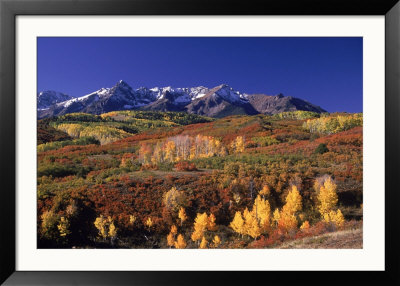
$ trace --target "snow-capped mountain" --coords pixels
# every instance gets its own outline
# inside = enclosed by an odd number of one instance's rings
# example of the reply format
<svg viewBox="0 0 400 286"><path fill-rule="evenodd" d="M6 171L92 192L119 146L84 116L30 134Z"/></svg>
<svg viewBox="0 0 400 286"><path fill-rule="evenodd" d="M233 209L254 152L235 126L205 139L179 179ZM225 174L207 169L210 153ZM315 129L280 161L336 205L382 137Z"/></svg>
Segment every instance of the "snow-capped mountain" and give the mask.
<svg viewBox="0 0 400 286"><path fill-rule="evenodd" d="M37 96L37 110L49 108L51 106L57 103L66 101L72 99L73 97L69 95L55 91L49 90L45 91L41 91Z"/></svg>
<svg viewBox="0 0 400 286"><path fill-rule="evenodd" d="M185 107L187 112L212 117L222 117L230 115L244 114L253 115L258 113L254 108L248 101L245 95L235 90L226 84L221 85L216 87L209 90L205 95L200 98L197 98Z"/></svg>
<svg viewBox="0 0 400 286"><path fill-rule="evenodd" d="M221 117L236 114L246 114L251 115L261 113L272 114L285 111L298 110L307 110L319 112L323 112L323 109L300 99L291 97L259 95L249 95L235 90L231 87L225 84L220 85L210 89L204 86L183 88L163 87L156 87L152 88L142 87L134 89L125 82L121 80L114 86L110 88L102 88L90 94L75 98L67 96L65 100L61 100L63 94L57 93L58 97L52 103L40 104L38 95L38 118L61 115L76 112L82 112L96 114L119 110L126 110L135 109L165 111L183 111L196 114L213 117Z"/></svg>

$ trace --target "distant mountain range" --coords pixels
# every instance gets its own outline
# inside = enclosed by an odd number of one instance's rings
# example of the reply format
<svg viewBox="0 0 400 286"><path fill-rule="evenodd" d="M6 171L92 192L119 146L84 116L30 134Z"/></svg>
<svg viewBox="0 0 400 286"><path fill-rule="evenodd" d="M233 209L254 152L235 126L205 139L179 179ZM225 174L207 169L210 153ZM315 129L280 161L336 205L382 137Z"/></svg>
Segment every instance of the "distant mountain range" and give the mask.
<svg viewBox="0 0 400 286"><path fill-rule="evenodd" d="M300 110L311 111L321 113L326 111L320 107L301 99L280 94L274 96L262 94L247 94L237 91L225 84L220 85L211 89L203 86L186 88L158 87L149 89L145 87L134 89L130 87L127 83L121 80L114 86L110 88L104 88L84 96L75 98L59 92L51 91L44 91L39 93L37 97L37 106L38 118L42 118L67 114L77 112L96 114L119 110L128 110L132 109L162 111L179 111L211 117L222 117L241 114L246 115L252 115L261 113L270 115L282 112Z"/></svg>

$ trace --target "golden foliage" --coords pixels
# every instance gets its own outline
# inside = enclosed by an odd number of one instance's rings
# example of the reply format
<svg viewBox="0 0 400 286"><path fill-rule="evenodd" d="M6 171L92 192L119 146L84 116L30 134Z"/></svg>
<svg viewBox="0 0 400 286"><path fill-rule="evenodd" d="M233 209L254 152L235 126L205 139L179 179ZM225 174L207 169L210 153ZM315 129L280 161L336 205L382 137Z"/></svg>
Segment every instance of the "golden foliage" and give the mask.
<svg viewBox="0 0 400 286"><path fill-rule="evenodd" d="M46 211L42 213L41 217L42 221L41 226L41 230L44 236L50 238L54 238L55 235L54 230L57 231L57 229L55 229L55 227L57 224L58 218L56 214L55 215L53 211Z"/></svg>
<svg viewBox="0 0 400 286"><path fill-rule="evenodd" d="M245 234L244 221L242 215L240 211L237 211L235 214L233 221L230 223L230 227L236 232L242 235Z"/></svg>
<svg viewBox="0 0 400 286"><path fill-rule="evenodd" d="M173 235L177 234L177 227L174 225L172 225L171 228L170 233L174 234Z"/></svg>
<svg viewBox="0 0 400 286"><path fill-rule="evenodd" d="M259 226L259 224L254 211L250 212L248 211L244 213L245 224L245 228L246 234L255 239L256 238L261 235L261 229Z"/></svg>
<svg viewBox="0 0 400 286"><path fill-rule="evenodd" d="M275 224L275 226L277 226L280 219L281 218L279 209L277 207L273 213L273 219L272 219Z"/></svg>
<svg viewBox="0 0 400 286"><path fill-rule="evenodd" d="M221 244L221 240L219 236L217 235L215 235L212 242L213 243L213 247L216 248Z"/></svg>
<svg viewBox="0 0 400 286"><path fill-rule="evenodd" d="M207 241L204 236L203 236L201 240L201 242L199 248L202 249L207 249L208 242Z"/></svg>
<svg viewBox="0 0 400 286"><path fill-rule="evenodd" d="M324 221L328 223L331 223L335 224L336 227L342 227L345 221L344 217L339 208L337 211L333 211L332 209L329 213L325 213L324 216Z"/></svg>
<svg viewBox="0 0 400 286"><path fill-rule="evenodd" d="M289 192L286 198L286 203L283 208L283 212L289 213L290 214L294 214L302 209L302 198L299 192L297 187L294 185L292 185L292 189Z"/></svg>
<svg viewBox="0 0 400 286"><path fill-rule="evenodd" d="M234 153L240 153L244 152L245 146L245 140L243 136L238 136L235 138L236 139L232 141L231 146L230 146Z"/></svg>
<svg viewBox="0 0 400 286"><path fill-rule="evenodd" d="M146 223L146 225L149 229L150 231L150 229L153 225L154 224L150 216L146 221L145 225Z"/></svg>
<svg viewBox="0 0 400 286"><path fill-rule="evenodd" d="M319 119L310 119L303 123L303 127L307 129L312 133L331 134L347 130L357 126L363 126L363 117L362 113L357 113L359 114L343 115L332 116L317 118Z"/></svg>
<svg viewBox="0 0 400 286"><path fill-rule="evenodd" d="M109 231L109 236L112 237L116 237L117 234L117 230L113 222L110 224Z"/></svg>
<svg viewBox="0 0 400 286"><path fill-rule="evenodd" d="M136 220L136 218L134 215L130 215L129 218L129 222L132 226L135 222Z"/></svg>
<svg viewBox="0 0 400 286"><path fill-rule="evenodd" d="M234 218L230 224L230 227L236 232L242 235L248 235L253 238L256 238L261 235L261 233L269 231L271 218L271 211L269 201L265 199L262 199L260 195L258 195L254 202L253 207L251 212L246 208L243 213L243 214L239 211L236 212Z"/></svg>
<svg viewBox="0 0 400 286"><path fill-rule="evenodd" d="M318 196L319 204L319 213L320 211L322 217L333 209L334 209L338 201L338 197L336 191L337 187L336 185L330 177L328 177L320 188Z"/></svg>
<svg viewBox="0 0 400 286"><path fill-rule="evenodd" d="M285 212L281 212L281 217L278 223L278 227L283 230L288 230L286 231L292 230L297 228L297 226L298 222L296 216L293 214Z"/></svg>
<svg viewBox="0 0 400 286"><path fill-rule="evenodd" d="M109 237L111 238L116 237L117 234L117 230L111 217L109 215L108 218L106 218L102 215L99 216L101 217L97 217L94 223L95 227L98 229L100 237L103 237L101 238L105 239Z"/></svg>
<svg viewBox="0 0 400 286"><path fill-rule="evenodd" d="M183 249L186 248L187 245L182 235L180 233L177 238L177 241L175 243L175 248L179 249Z"/></svg>
<svg viewBox="0 0 400 286"><path fill-rule="evenodd" d="M201 214L199 213L198 213L194 223L194 230L191 236L191 238L193 241L197 241L201 239L208 225L208 217L206 213Z"/></svg>
<svg viewBox="0 0 400 286"><path fill-rule="evenodd" d="M111 126L99 125L89 125L87 126L83 124L75 123L62 123L54 125L54 127L67 133L72 137L76 138L85 137L92 137L97 139L102 145L110 143L130 136L130 133L126 132L125 131Z"/></svg>
<svg viewBox="0 0 400 286"><path fill-rule="evenodd" d="M185 210L182 206L179 210L178 216L181 222L181 227L183 223L185 220L186 222L187 216Z"/></svg>
<svg viewBox="0 0 400 286"><path fill-rule="evenodd" d="M207 229L210 231L215 231L217 228L215 221L216 221L216 218L212 212L208 218L208 222Z"/></svg>
<svg viewBox="0 0 400 286"><path fill-rule="evenodd" d="M283 230L289 231L297 228L298 221L297 218L297 214L302 208L302 198L296 186L292 184L292 187L288 194L286 198L286 204L283 206L282 211L276 214L277 218L279 215L278 227ZM275 212L273 216L275 217Z"/></svg>
<svg viewBox="0 0 400 286"><path fill-rule="evenodd" d="M255 215L258 221L259 225L262 230L262 231L266 231L269 229L271 217L271 210L270 205L268 200L263 199L258 195L254 203L253 208L253 212L255 212Z"/></svg>
<svg viewBox="0 0 400 286"><path fill-rule="evenodd" d="M301 230L308 230L310 227L309 221L307 221L303 222L303 223L300 227Z"/></svg>
<svg viewBox="0 0 400 286"><path fill-rule="evenodd" d="M61 237L65 237L70 234L69 228L70 226L68 219L64 217L61 217L59 224L57 226Z"/></svg>
<svg viewBox="0 0 400 286"><path fill-rule="evenodd" d="M167 245L171 247L175 245L175 241L174 234L170 232L167 236Z"/></svg>
<svg viewBox="0 0 400 286"><path fill-rule="evenodd" d="M174 141L169 141L166 143L165 152L165 160L171 162L175 162L176 146Z"/></svg>

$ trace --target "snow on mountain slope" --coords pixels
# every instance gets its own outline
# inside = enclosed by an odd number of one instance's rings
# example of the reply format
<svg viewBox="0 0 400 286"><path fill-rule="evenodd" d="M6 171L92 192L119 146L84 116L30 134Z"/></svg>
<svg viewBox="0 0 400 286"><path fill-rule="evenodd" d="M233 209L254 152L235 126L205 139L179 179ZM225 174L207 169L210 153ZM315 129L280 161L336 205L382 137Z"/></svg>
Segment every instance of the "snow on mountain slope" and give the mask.
<svg viewBox="0 0 400 286"><path fill-rule="evenodd" d="M237 91L236 91L231 87L225 84L223 84L219 86L211 90L213 91L212 96L219 96L225 100L231 103L246 103L247 101L245 95Z"/></svg>
<svg viewBox="0 0 400 286"><path fill-rule="evenodd" d="M38 95L38 118L61 115L76 112L83 112L95 114L99 114L111 111L133 109L153 110L164 111L181 111L215 117L220 117L235 114L246 114L250 115L259 113L272 114L286 111L301 110L305 110L319 112L325 111L319 107L300 99L292 97L284 97L283 95L271 96L261 94L251 95L240 92L225 84L220 85L211 89L203 86L180 88L174 88L170 86L149 88L145 87L134 89L125 82L121 80L110 88L102 88L92 93L77 98L73 98L65 94L48 91L42 92Z"/></svg>
<svg viewBox="0 0 400 286"><path fill-rule="evenodd" d="M37 109L42 110L42 109L46 109L53 105L57 103L66 101L72 99L73 97L69 95L55 91L49 90L45 91L41 91L37 96Z"/></svg>

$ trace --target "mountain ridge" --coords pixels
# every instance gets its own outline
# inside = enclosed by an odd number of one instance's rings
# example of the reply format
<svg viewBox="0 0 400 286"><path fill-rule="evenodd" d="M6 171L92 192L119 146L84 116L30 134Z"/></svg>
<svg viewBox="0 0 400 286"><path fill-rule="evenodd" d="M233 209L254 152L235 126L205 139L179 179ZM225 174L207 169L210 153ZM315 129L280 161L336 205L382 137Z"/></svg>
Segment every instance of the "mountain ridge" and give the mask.
<svg viewBox="0 0 400 286"><path fill-rule="evenodd" d="M48 91L39 93L38 98L38 118L43 118L77 112L81 112L95 114L100 114L112 111L136 109L137 110L172 111L180 111L212 117L223 117L236 114L251 115L262 113L271 115L282 112L300 110L311 111L321 113L326 111L320 107L299 98L279 94L274 96L262 94L248 94L240 92L225 84L210 88L202 86L181 88L174 88L170 86L149 88L145 87L134 89L124 81L120 80L117 84L110 88L102 88L89 94L79 97L64 96L65 94L53 91ZM41 95L40 106L39 103L39 95ZM60 101L65 98L66 100Z"/></svg>

